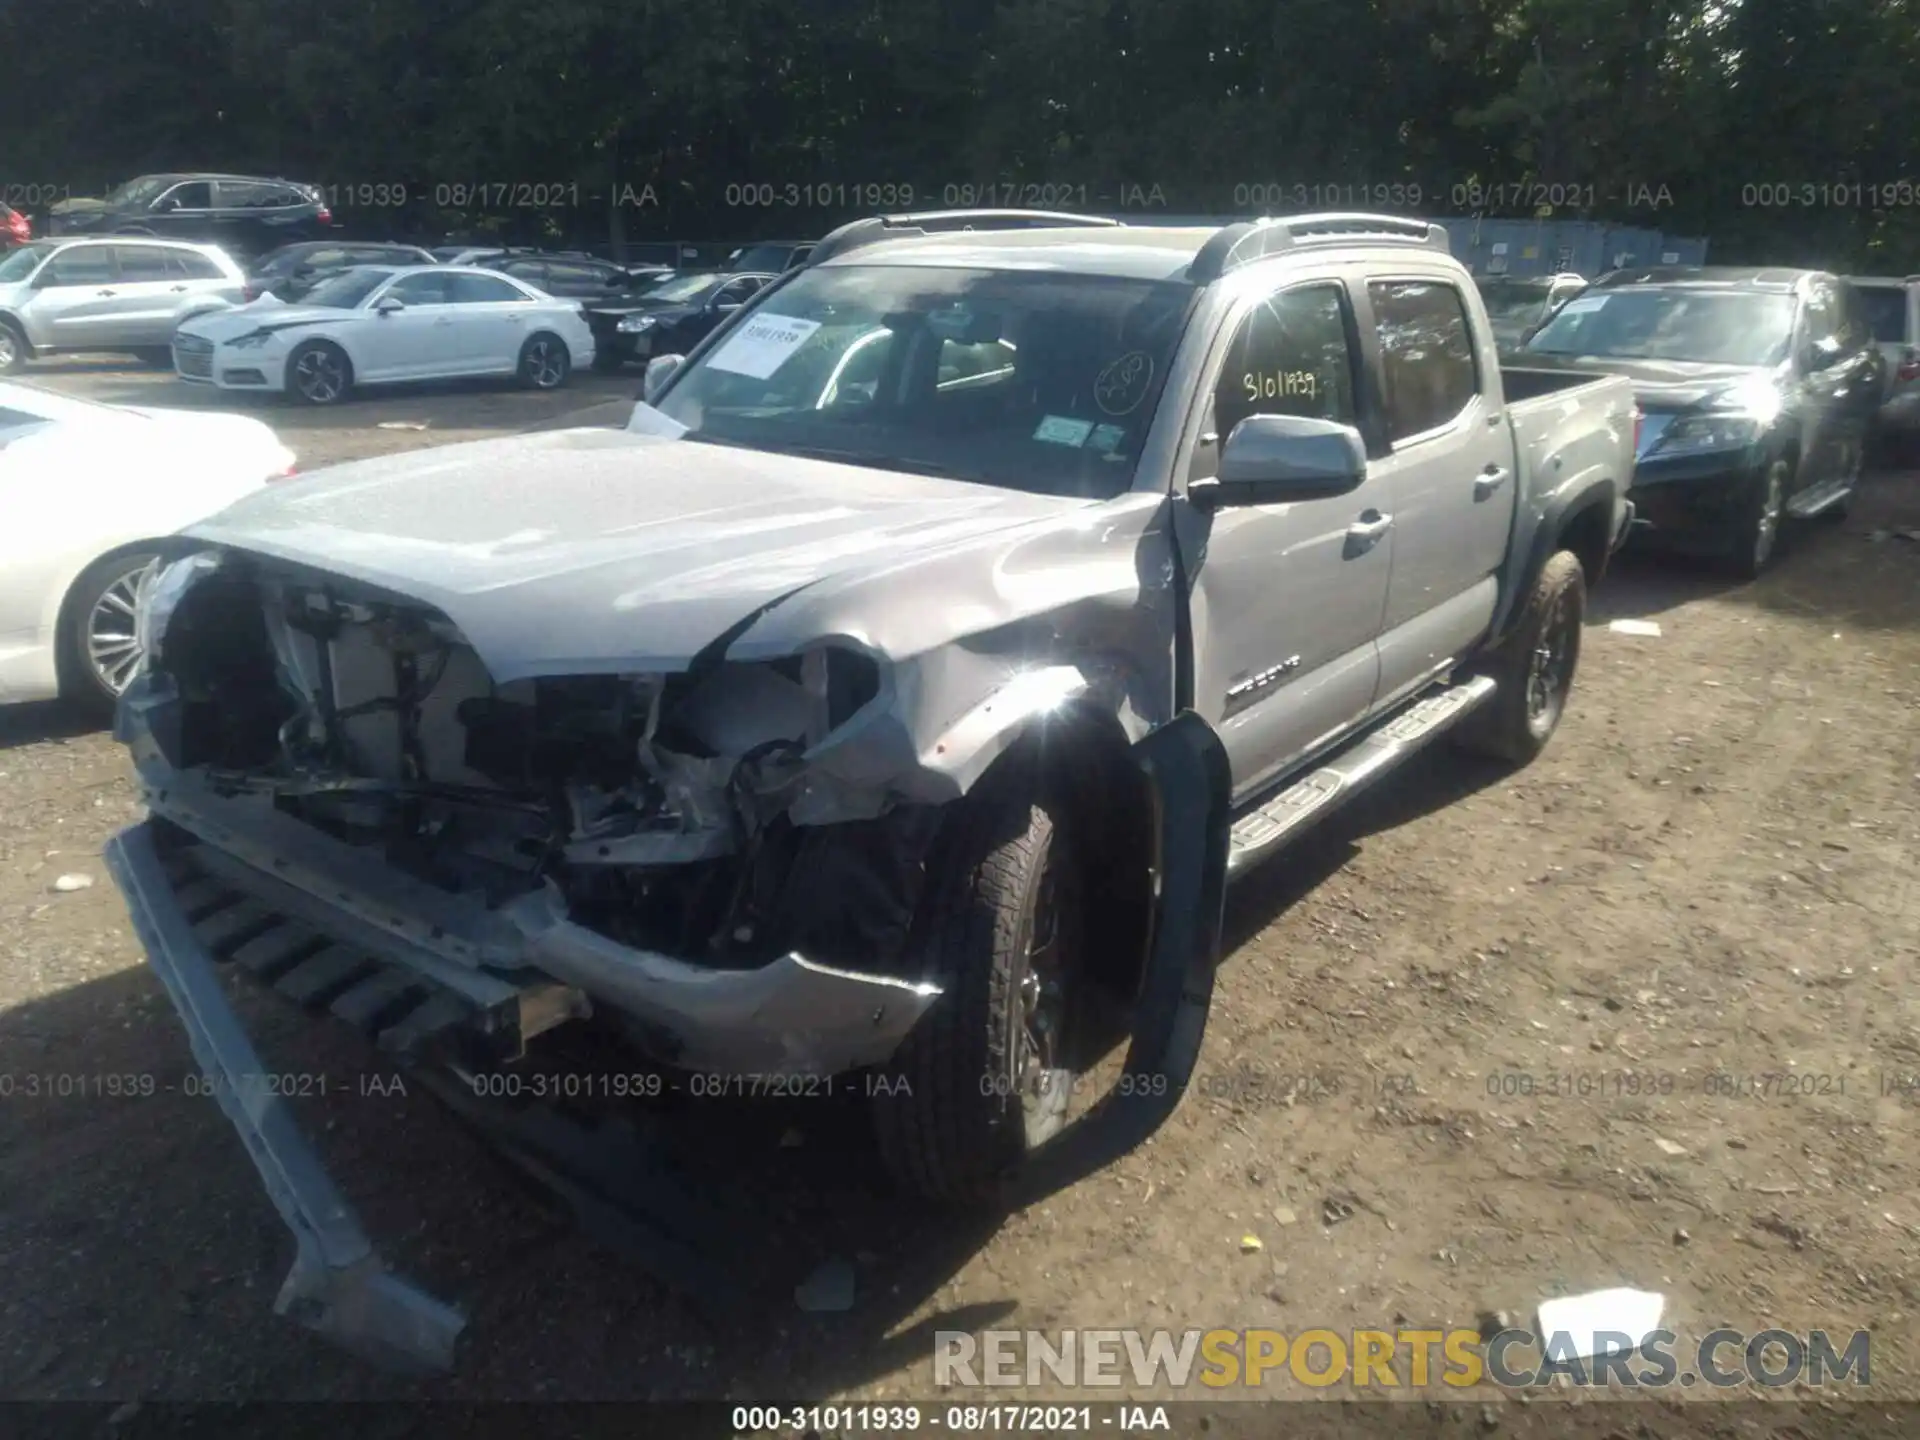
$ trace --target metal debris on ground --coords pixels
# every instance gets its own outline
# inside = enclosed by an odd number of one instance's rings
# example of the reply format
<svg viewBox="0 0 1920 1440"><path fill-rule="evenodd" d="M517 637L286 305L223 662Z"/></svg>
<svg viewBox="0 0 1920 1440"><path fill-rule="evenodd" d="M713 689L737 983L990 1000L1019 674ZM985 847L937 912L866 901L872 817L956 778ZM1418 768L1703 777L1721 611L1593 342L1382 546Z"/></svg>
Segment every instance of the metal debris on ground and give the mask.
<svg viewBox="0 0 1920 1440"><path fill-rule="evenodd" d="M1660 1293L1626 1288L1617 1288L1542 1301L1536 1309L1537 1335L1553 1346L1572 1345L1570 1354L1555 1349L1564 1358L1589 1358L1639 1349L1658 1328L1665 1301Z"/></svg>

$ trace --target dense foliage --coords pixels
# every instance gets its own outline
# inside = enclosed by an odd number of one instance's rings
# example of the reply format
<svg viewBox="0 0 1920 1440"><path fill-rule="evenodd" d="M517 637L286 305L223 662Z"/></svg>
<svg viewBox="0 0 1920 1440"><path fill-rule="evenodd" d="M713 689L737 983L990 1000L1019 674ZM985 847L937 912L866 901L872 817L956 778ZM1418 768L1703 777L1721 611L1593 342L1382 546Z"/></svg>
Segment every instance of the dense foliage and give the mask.
<svg viewBox="0 0 1920 1440"><path fill-rule="evenodd" d="M1715 257L1920 271L1920 0L932 0L463 0L0 0L0 199L91 193L140 172L188 167L280 174L329 186L342 218L363 232L546 234L570 239L810 236L855 213L968 200L1201 215L1324 206L1491 213L1605 219L1712 237Z"/></svg>

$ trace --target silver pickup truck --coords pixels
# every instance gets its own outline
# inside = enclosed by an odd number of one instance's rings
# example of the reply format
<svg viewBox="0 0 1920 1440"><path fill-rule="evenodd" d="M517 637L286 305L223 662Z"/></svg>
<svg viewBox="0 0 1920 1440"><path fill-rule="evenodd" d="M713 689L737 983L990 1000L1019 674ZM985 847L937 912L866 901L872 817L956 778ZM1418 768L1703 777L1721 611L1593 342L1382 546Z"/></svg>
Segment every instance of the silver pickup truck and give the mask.
<svg viewBox="0 0 1920 1440"><path fill-rule="evenodd" d="M1179 230L1014 211L861 220L839 230L685 357L656 358L629 428L525 435L354 463L271 488L192 528L141 600L146 662L118 712L152 816L112 842L108 858L151 959L300 1248L279 1307L339 1340L394 1359L450 1364L461 1315L386 1271L273 1089L219 982L255 980L359 1027L385 1055L468 1078L539 1066L587 1039L680 1077L859 1077L894 1177L930 1200L998 1204L1098 1135L1136 1134L1179 1098L1202 1039L1227 883L1436 738L1521 764L1543 748L1568 703L1588 592L1627 528L1637 412L1626 380L1501 370L1479 295L1436 225L1345 214ZM1120 1100L1078 1117L1067 1104L1101 1051L1094 1015L1117 1005L1132 1027Z"/></svg>

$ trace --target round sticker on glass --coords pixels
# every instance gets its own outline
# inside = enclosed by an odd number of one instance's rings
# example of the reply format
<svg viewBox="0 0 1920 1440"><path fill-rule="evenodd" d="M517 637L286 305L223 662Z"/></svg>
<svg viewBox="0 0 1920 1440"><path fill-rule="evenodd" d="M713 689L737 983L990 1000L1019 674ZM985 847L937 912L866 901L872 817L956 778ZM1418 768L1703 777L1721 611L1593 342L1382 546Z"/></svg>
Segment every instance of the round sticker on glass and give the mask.
<svg viewBox="0 0 1920 1440"><path fill-rule="evenodd" d="M1149 355L1141 351L1134 351L1120 357L1103 368L1094 382L1094 399L1103 413L1113 416L1124 416L1137 408L1145 397L1154 373L1154 363Z"/></svg>

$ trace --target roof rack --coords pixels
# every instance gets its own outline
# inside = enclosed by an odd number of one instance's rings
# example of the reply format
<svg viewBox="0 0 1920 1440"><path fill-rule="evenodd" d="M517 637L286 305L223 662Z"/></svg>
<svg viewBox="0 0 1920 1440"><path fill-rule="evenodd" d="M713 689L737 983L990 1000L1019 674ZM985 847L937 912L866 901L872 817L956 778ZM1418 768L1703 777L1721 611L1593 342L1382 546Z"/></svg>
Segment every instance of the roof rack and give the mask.
<svg viewBox="0 0 1920 1440"><path fill-rule="evenodd" d="M1419 244L1451 253L1446 230L1437 224L1385 215L1358 213L1329 213L1286 217L1266 217L1223 227L1209 239L1194 259L1188 275L1198 283L1209 283L1246 264L1305 245L1359 240Z"/></svg>
<svg viewBox="0 0 1920 1440"><path fill-rule="evenodd" d="M1122 222L1100 217L1075 213L1004 209L965 209L880 216L854 221L835 229L814 245L804 264L811 266L856 249L885 240L920 235L972 231L997 231L1060 227L1112 228Z"/></svg>

